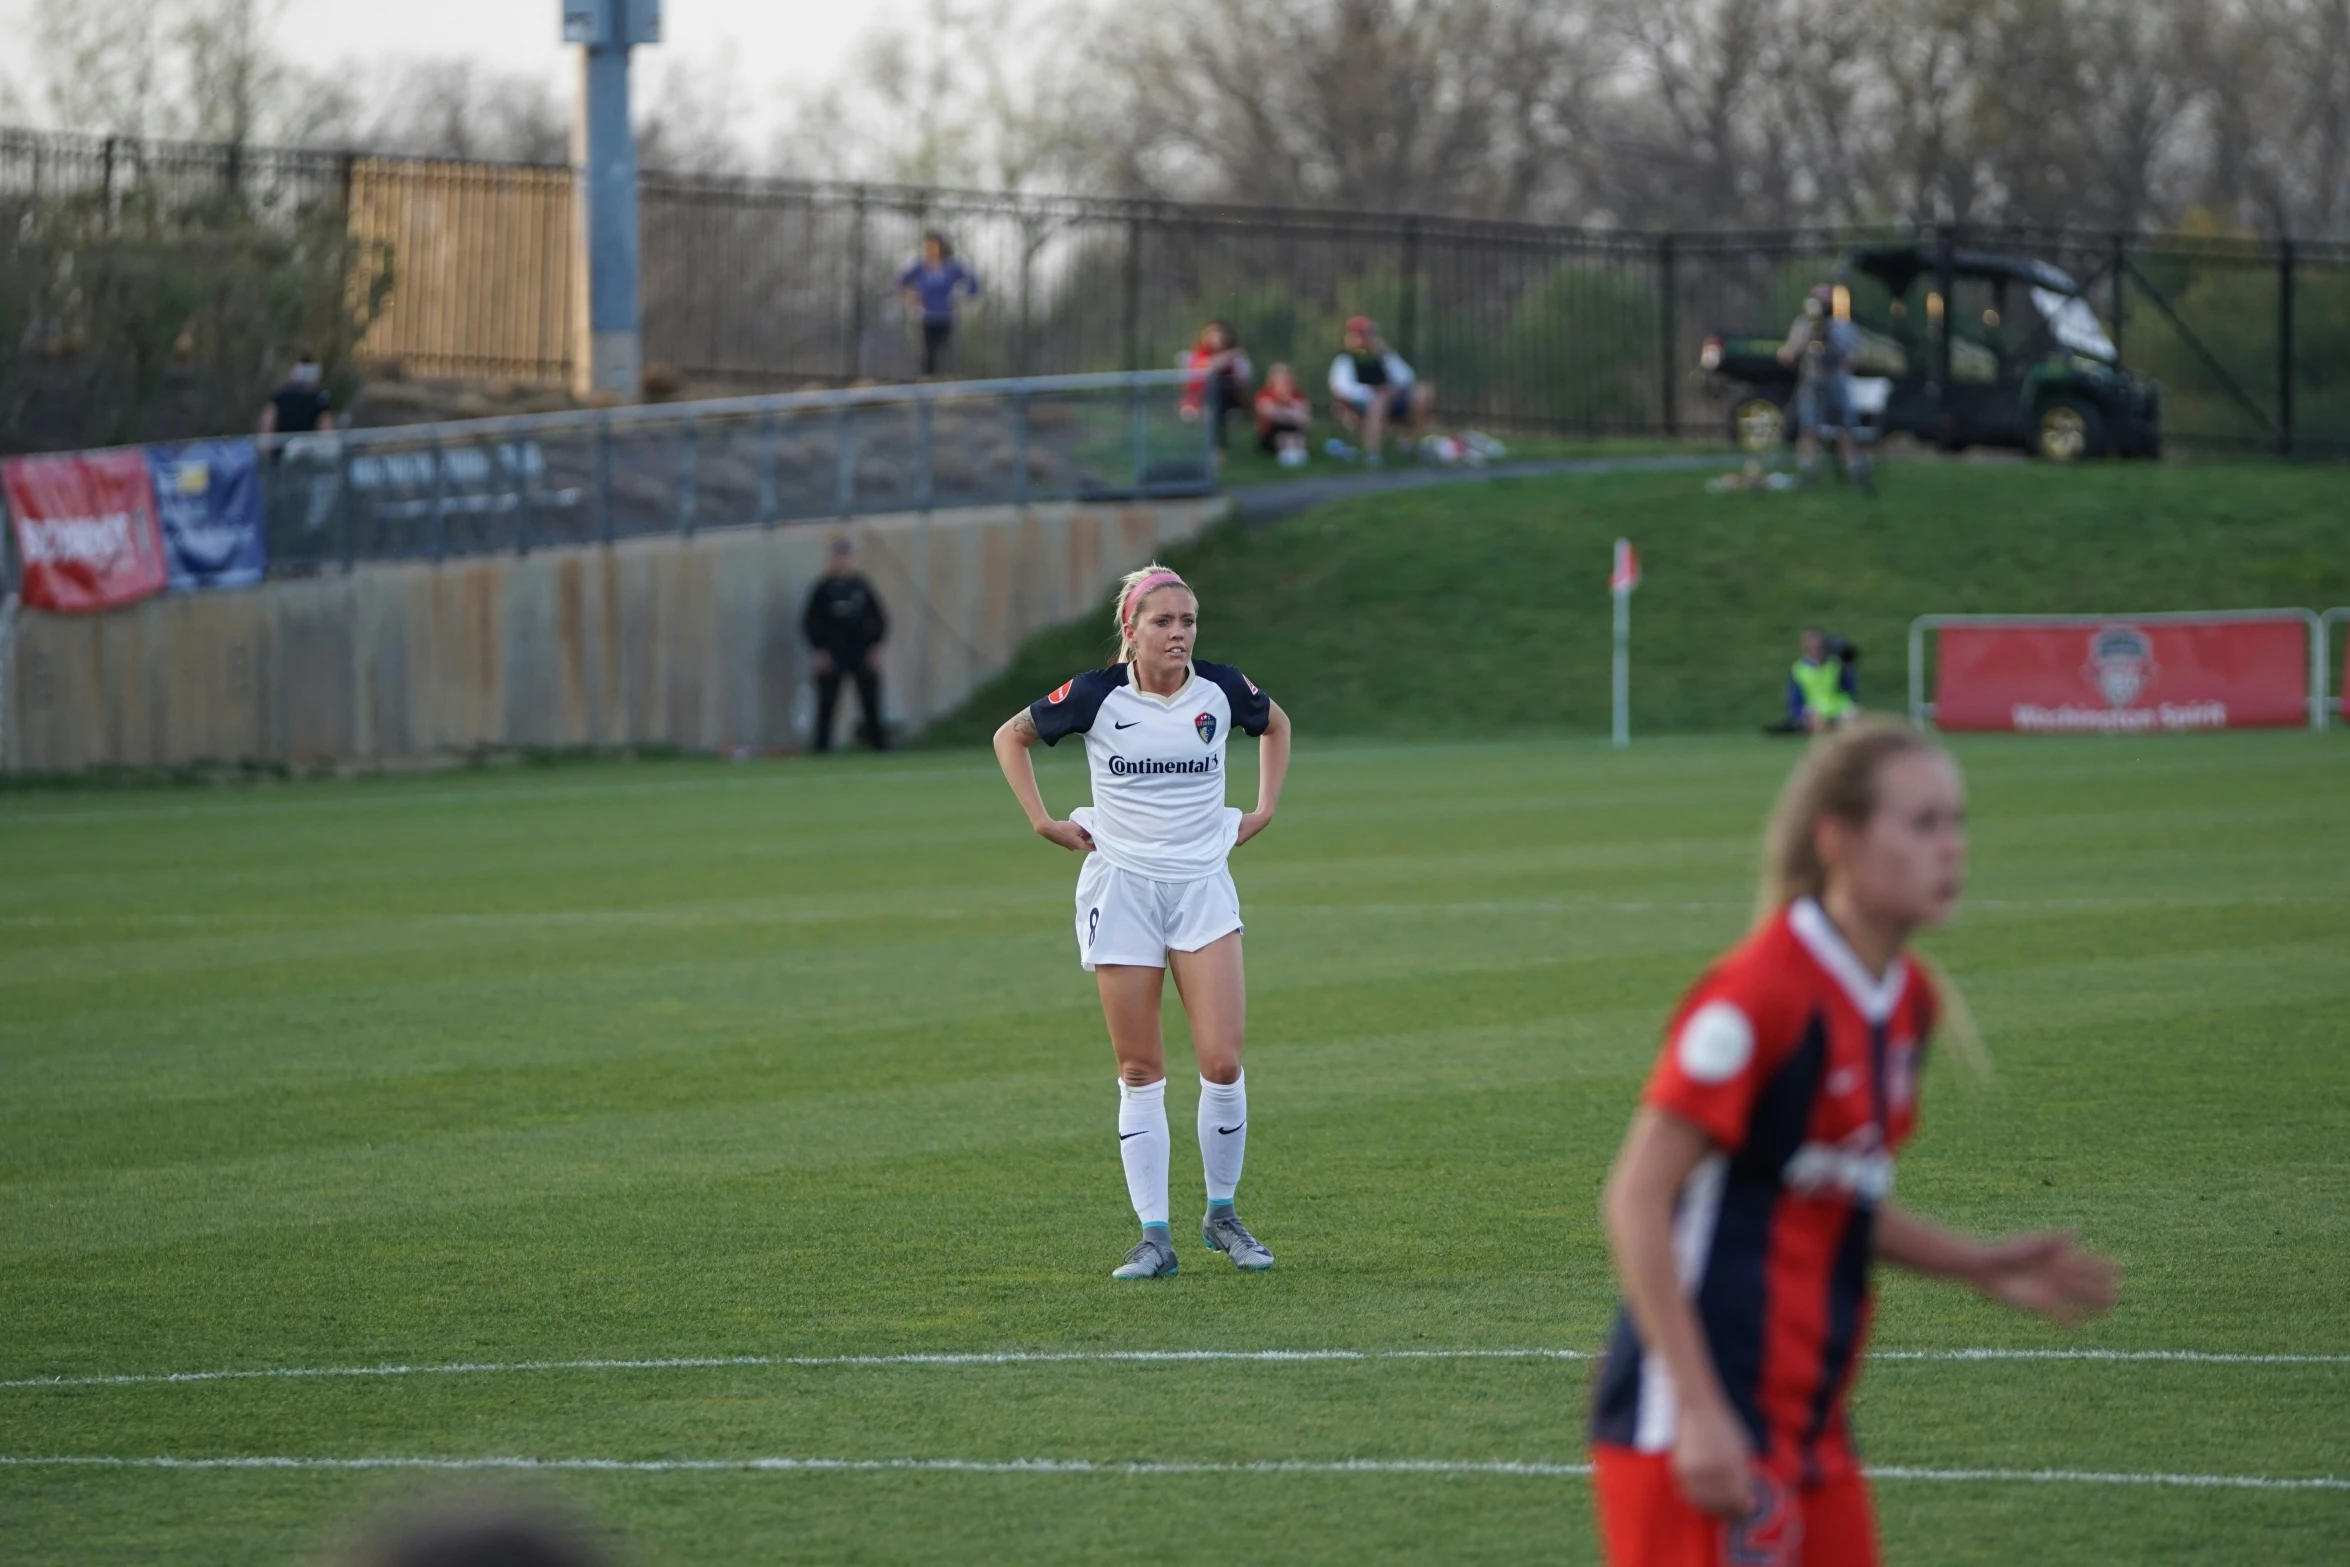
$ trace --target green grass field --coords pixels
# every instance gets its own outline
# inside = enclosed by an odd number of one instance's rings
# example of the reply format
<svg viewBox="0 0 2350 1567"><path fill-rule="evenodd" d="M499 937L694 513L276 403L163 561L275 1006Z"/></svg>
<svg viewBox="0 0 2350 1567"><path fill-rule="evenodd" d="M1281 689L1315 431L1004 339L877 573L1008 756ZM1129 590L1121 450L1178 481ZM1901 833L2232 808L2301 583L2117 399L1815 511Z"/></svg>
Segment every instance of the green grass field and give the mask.
<svg viewBox="0 0 2350 1567"><path fill-rule="evenodd" d="M1030 838L984 754L743 765L662 763L237 790L19 794L0 800L0 1557L12 1562L301 1563L388 1500L489 1482L562 1498L639 1564L932 1560L1593 1560L1586 1481L1570 1473L1336 1471L1342 1461L1575 1464L1591 1366L1576 1359L782 1364L776 1358L1017 1351L1596 1349L1611 1307L1594 1197L1667 1010L1704 961L1743 927L1759 819L1794 750L1759 739L1386 745L1322 740L1308 727L1281 821L1238 857L1253 980L1251 1161L1241 1208L1281 1257L1271 1276L1241 1277L1188 1241L1179 1280L1117 1287L1105 1275L1129 1241L1107 1044L1068 932L1073 861ZM1880 1359L1858 1396L1871 1461L1935 1474L1880 1483L1895 1563L2337 1563L2350 1558L2350 1074L2350 753L2340 739L2278 734L2142 742L1970 741L1977 865L1969 909L1932 947L1964 983L2001 1063L1988 1088L1937 1064L1902 1190L1923 1211L1984 1229L2074 1224L2130 1270L2120 1311L2070 1337L1936 1286L1888 1283L1880 1350L2075 1347L2329 1357L2310 1362ZM1049 1460L1206 1466L1186 1471L147 1468L25 1459ZM2332 1490L1952 1478L1953 1471L2336 1479ZM31 1380L390 1365L474 1371L33 1385ZM1173 1073L1177 1193L1197 1193L1189 1075ZM521 1362L726 1358L763 1364L513 1369ZM1074 756L1045 766L1056 808L1083 789Z"/></svg>

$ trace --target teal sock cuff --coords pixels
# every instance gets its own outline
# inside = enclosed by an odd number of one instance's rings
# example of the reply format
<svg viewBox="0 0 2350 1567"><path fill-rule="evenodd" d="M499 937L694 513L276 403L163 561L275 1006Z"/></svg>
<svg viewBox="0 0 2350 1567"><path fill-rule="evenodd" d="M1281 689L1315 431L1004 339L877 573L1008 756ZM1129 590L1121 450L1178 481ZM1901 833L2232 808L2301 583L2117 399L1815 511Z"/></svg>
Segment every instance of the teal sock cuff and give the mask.
<svg viewBox="0 0 2350 1567"><path fill-rule="evenodd" d="M1228 1212L1234 1208L1234 1199L1208 1199L1208 1209L1211 1214L1221 1211Z"/></svg>
<svg viewBox="0 0 2350 1567"><path fill-rule="evenodd" d="M1154 1222L1142 1224L1142 1229L1146 1237L1155 1231L1160 1239L1166 1239L1170 1233L1170 1226L1166 1223Z"/></svg>

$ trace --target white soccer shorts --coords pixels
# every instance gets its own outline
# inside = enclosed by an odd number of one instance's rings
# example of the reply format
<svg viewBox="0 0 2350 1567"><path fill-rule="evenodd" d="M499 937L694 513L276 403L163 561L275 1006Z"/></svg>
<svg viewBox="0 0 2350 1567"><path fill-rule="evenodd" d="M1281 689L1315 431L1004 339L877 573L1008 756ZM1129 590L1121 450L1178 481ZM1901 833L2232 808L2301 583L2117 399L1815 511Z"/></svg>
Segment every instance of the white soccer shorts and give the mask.
<svg viewBox="0 0 2350 1567"><path fill-rule="evenodd" d="M1118 868L1097 852L1086 857L1076 888L1075 927L1081 966L1090 973L1100 964L1166 967L1168 951L1194 952L1243 927L1236 889L1228 870L1187 882L1161 882Z"/></svg>

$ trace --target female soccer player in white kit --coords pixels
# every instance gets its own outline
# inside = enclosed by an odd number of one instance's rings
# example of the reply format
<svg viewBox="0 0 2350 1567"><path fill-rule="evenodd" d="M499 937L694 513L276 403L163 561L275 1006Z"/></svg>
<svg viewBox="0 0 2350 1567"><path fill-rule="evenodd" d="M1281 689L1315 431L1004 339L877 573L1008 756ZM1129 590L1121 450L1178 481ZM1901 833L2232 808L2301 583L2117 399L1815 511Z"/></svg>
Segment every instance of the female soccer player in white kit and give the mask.
<svg viewBox="0 0 2350 1567"><path fill-rule="evenodd" d="M1233 1212L1246 1143L1247 1101L1241 1058L1245 1018L1242 919L1226 856L1272 821L1289 760L1291 728L1287 715L1233 667L1193 660L1198 601L1176 572L1155 564L1129 574L1118 597L1119 662L1076 677L1001 725L993 744L1006 777L1039 836L1086 857L1076 890L1076 933L1081 965L1095 973L1119 1070L1119 1148L1142 1238L1111 1276L1123 1280L1173 1277L1179 1270L1169 1231L1168 1175L1171 1152L1160 1014L1164 975L1171 966L1193 1033L1202 1081L1197 1123L1208 1198L1202 1239L1244 1271L1266 1270L1275 1259ZM1094 803L1055 821L1042 802L1029 747L1084 734ZM1224 805L1226 744L1235 728L1261 738L1257 808L1246 813Z"/></svg>

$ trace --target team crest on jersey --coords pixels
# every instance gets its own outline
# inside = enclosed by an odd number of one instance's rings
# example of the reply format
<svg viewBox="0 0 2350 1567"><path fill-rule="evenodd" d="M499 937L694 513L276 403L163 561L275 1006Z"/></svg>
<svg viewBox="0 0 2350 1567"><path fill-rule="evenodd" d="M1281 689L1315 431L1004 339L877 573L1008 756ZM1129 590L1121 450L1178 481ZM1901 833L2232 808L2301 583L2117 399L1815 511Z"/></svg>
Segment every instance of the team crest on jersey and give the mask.
<svg viewBox="0 0 2350 1567"><path fill-rule="evenodd" d="M1064 682L1061 686L1050 693L1046 700L1048 704L1055 705L1060 704L1069 694L1074 684L1072 680Z"/></svg>
<svg viewBox="0 0 2350 1567"><path fill-rule="evenodd" d="M1895 1037L1890 1041L1886 1069L1886 1089L1888 1101L1895 1107L1906 1108L1914 1102L1916 1094L1916 1078L1919 1050L1916 1040L1908 1037Z"/></svg>
<svg viewBox="0 0 2350 1567"><path fill-rule="evenodd" d="M1194 726L1203 744L1212 744L1218 727L1218 721L1212 713L1201 712L1194 718Z"/></svg>
<svg viewBox="0 0 2350 1567"><path fill-rule="evenodd" d="M2126 708L2155 681L2160 671L2153 658L2151 640L2137 627L2119 625L2102 628L2090 639L2089 658L2081 673L2114 709Z"/></svg>

